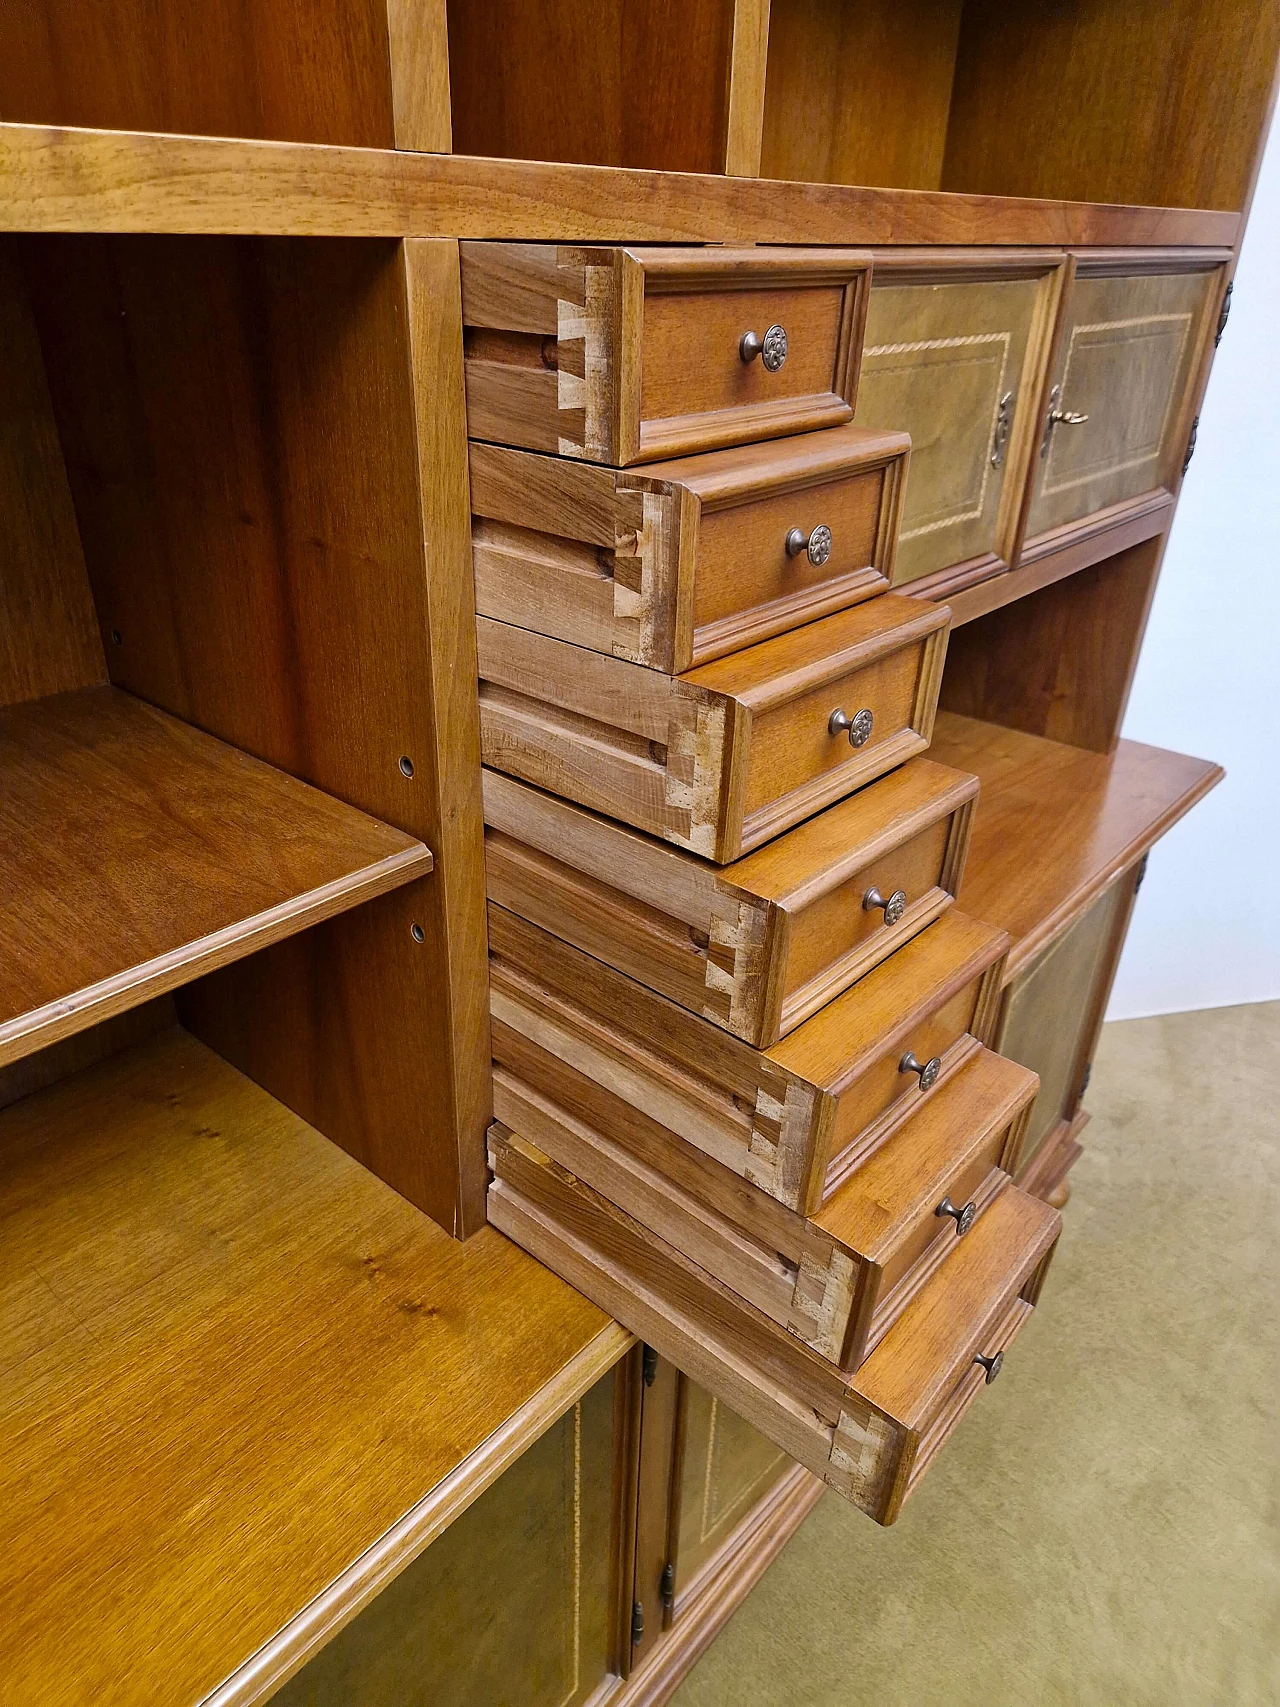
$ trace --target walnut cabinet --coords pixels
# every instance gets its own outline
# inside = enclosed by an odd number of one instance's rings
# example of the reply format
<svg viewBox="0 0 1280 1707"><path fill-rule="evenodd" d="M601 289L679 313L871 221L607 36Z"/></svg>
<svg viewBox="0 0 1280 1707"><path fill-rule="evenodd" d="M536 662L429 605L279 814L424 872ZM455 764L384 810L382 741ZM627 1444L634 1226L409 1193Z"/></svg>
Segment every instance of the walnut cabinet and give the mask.
<svg viewBox="0 0 1280 1707"><path fill-rule="evenodd" d="M13 1449L0 1456L0 1603L12 1605L4 1688L19 1703L136 1695L214 1707L281 1701L658 1707L825 1487L890 1525L959 1428L974 1429L1041 1296L1087 1123L1089 1063L1149 850L1223 773L1119 734L1235 271L1280 61L1280 10L1263 0L1109 0L1071 9L968 0L355 0L288 8L263 0L30 0L0 20L0 1069L0 1341Z"/></svg>

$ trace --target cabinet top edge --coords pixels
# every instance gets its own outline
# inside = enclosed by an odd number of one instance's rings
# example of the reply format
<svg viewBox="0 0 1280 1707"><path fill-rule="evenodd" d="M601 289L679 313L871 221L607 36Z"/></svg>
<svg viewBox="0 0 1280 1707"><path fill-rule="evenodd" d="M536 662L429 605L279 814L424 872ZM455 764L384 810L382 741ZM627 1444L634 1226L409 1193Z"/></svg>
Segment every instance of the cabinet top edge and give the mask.
<svg viewBox="0 0 1280 1707"><path fill-rule="evenodd" d="M859 187L269 141L2 123L0 127L0 229L11 231L471 238L613 243L735 241L824 245L948 245L1088 247L1230 247L1238 236L1242 215L1231 211L1154 208L946 192Z"/></svg>

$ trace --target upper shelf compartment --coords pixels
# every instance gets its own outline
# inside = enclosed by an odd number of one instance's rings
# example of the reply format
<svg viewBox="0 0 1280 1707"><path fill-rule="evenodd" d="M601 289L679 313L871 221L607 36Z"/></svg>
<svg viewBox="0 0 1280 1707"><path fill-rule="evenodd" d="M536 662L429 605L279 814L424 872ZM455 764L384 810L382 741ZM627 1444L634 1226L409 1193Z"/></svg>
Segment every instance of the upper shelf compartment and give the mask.
<svg viewBox="0 0 1280 1707"><path fill-rule="evenodd" d="M169 0L157 10L145 0L100 0L88 9L65 0L35 0L0 12L0 117L10 121L391 148L446 149L449 145L449 102L444 0L410 6L403 0L325 0L325 4L281 5L271 0Z"/></svg>
<svg viewBox="0 0 1280 1707"><path fill-rule="evenodd" d="M1245 205L1280 45L1280 11L1266 0L1098 0L1088 5L1008 6L1000 0L771 0L761 174L770 177L998 195L1238 210Z"/></svg>
<svg viewBox="0 0 1280 1707"><path fill-rule="evenodd" d="M511 4L511 0L448 0L449 71L452 89L454 148L460 153L690 172L754 174L759 152L759 104L769 0L538 0L537 4Z"/></svg>
<svg viewBox="0 0 1280 1707"><path fill-rule="evenodd" d="M6 948L0 967L0 1066L431 870L432 858L423 844L109 686L26 702L0 711L0 929Z"/></svg>
<svg viewBox="0 0 1280 1707"><path fill-rule="evenodd" d="M0 975L0 1024L17 1020L25 1049L177 984L184 1024L452 1231L482 1223L487 1044L484 990L469 990L457 936L483 928L477 710L451 683L473 678L458 283L453 251L383 241L62 235L0 239L0 362L7 402L0 414L0 703L11 740L5 760L0 935L16 973ZM383 862L417 848L420 857L389 886L375 875ZM430 416L418 415L417 380L431 390Z"/></svg>

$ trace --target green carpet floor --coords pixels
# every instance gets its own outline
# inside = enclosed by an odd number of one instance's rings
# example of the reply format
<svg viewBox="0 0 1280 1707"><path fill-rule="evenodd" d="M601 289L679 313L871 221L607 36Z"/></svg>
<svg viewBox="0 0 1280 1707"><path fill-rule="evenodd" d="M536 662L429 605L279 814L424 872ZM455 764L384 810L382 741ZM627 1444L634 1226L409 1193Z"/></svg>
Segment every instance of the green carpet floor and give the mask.
<svg viewBox="0 0 1280 1707"><path fill-rule="evenodd" d="M986 1707L1245 1707L1280 1702L1280 1547L1277 1536L1277 1311L1280 1304L1280 1002L1106 1026L1087 1102L1093 1113L1047 1288L1000 1381L982 1395L894 1528L882 1531L829 1492L672 1698L675 1707Z"/></svg>

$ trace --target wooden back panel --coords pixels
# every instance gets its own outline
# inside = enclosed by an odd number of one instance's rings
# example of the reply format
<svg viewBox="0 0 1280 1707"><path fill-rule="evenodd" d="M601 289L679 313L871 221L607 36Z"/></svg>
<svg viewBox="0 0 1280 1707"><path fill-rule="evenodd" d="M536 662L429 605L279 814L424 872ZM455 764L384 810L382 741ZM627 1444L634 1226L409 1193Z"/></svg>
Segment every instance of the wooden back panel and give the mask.
<svg viewBox="0 0 1280 1707"><path fill-rule="evenodd" d="M459 153L695 172L720 172L725 169L734 14L733 0L518 0L448 0L448 26L454 146Z"/></svg>
<svg viewBox="0 0 1280 1707"><path fill-rule="evenodd" d="M0 372L4 373L5 407L0 412L0 706L98 684L106 681L106 668L37 337L24 284L8 242L0 247Z"/></svg>
<svg viewBox="0 0 1280 1707"><path fill-rule="evenodd" d="M1280 47L1280 10L1269 0L1108 0L1107 4L1009 6L1001 0L968 0L964 11L941 188L946 190L1186 207L1240 209L1245 205L1264 135Z"/></svg>
<svg viewBox="0 0 1280 1707"><path fill-rule="evenodd" d="M387 0L170 0L158 7L147 0L97 0L88 8L70 0L28 0L0 10L0 118L23 122L390 147L393 143ZM421 0L430 11L436 0Z"/></svg>

